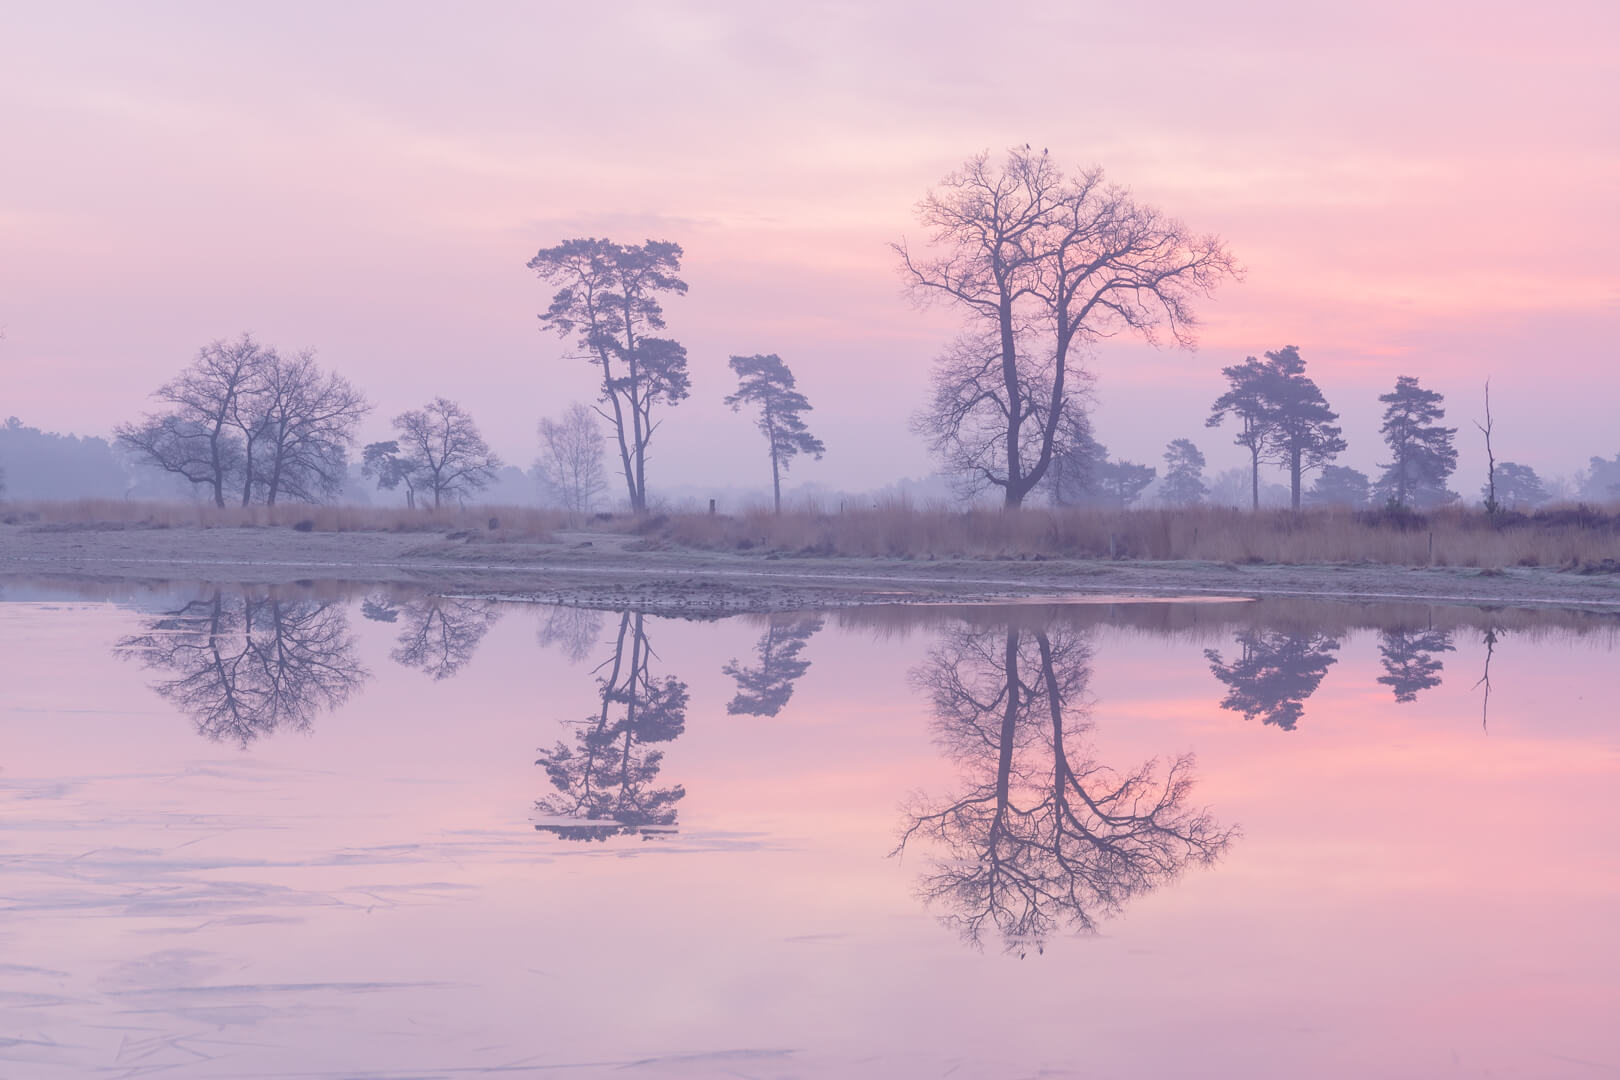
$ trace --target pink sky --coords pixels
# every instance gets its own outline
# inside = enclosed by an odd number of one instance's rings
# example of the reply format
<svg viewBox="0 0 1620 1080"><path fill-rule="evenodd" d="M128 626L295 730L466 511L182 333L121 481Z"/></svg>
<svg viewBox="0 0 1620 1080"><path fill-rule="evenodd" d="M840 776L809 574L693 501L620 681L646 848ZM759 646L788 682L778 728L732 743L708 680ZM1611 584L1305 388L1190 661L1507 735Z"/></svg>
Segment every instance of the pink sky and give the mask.
<svg viewBox="0 0 1620 1080"><path fill-rule="evenodd" d="M886 242L919 234L911 209L931 184L970 153L1030 141L1073 166L1099 163L1143 198L1228 241L1249 274L1207 305L1199 352L1156 351L1117 340L1099 350L1099 434L1116 454L1156 464L1167 440L1193 436L1218 470L1241 462L1227 435L1201 427L1224 363L1297 343L1347 428L1348 463L1369 470L1382 459L1375 396L1406 373L1449 394L1464 456L1456 487L1472 495L1483 456L1471 424L1487 374L1497 391L1498 454L1556 476L1618 451L1620 279L1612 264L1620 229L1620 8L1611 3L1297 5L1175 3L1136 13L1117 5L906 5L275 5L41 6L12 16L0 43L0 411L47 428L99 433L149 407L145 396L211 339L250 330L277 346L310 347L365 388L379 406L362 435L383 438L388 417L441 392L468 405L499 452L524 467L535 456L535 420L592 393L591 371L536 322L550 295L523 266L538 248L578 234L683 243L691 295L668 304L671 332L690 348L694 390L654 442L650 484L741 485L768 479L756 432L719 402L732 387L727 354L777 351L795 368L829 452L790 478L861 489L932 468L906 423L952 322L905 301Z"/></svg>

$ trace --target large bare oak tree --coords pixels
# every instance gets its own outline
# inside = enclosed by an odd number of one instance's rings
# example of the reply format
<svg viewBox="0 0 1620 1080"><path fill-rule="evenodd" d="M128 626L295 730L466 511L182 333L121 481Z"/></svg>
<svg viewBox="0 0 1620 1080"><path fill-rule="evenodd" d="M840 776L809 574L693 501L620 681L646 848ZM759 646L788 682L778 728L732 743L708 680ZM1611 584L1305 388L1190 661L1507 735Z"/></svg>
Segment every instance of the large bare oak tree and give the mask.
<svg viewBox="0 0 1620 1080"><path fill-rule="evenodd" d="M1106 183L1101 169L1092 168L1068 178L1046 154L1027 147L1012 150L1000 166L981 153L948 177L919 204L919 221L929 232L929 248L915 252L904 240L894 246L910 289L919 300L941 299L967 316L966 332L937 365L934 399L917 419L948 466L981 488L1000 488L1007 507L1017 507L1042 480L1061 446L1066 416L1078 407L1073 393L1087 347L1105 337L1127 332L1155 344L1165 334L1180 346L1192 346L1197 320L1191 304L1240 269L1219 237L1193 234L1183 224L1136 200L1122 187Z"/></svg>

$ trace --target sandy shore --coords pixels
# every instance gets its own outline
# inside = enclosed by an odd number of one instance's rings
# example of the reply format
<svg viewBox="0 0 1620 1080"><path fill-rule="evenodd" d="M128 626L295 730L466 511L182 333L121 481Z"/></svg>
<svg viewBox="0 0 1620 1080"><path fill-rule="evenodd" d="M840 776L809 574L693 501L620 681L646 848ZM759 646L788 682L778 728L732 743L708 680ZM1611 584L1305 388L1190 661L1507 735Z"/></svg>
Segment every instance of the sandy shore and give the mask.
<svg viewBox="0 0 1620 1080"><path fill-rule="evenodd" d="M683 613L789 610L885 603L960 603L1101 594L1129 597L1202 596L1285 596L1620 610L1620 575L1571 573L1545 569L1404 568L1377 565L1291 566L1179 562L1020 560L916 560L824 557L808 558L682 550L648 551L623 534L563 533L551 542L499 542L422 533L301 533L282 528L198 529L67 528L0 525L0 581L66 577L105 581L212 581L270 585L314 581L423 585L439 591L523 597L545 602Z"/></svg>

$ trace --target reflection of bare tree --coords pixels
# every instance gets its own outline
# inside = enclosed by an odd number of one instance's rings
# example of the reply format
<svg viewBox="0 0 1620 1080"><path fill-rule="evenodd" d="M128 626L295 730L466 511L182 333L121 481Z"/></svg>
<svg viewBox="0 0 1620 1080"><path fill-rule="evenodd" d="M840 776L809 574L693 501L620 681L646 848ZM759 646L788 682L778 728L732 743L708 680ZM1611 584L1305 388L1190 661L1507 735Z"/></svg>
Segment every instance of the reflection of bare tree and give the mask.
<svg viewBox="0 0 1620 1080"><path fill-rule="evenodd" d="M1439 686L1444 665L1434 654L1454 651L1451 631L1433 629L1414 631L1401 629L1381 632L1380 655L1385 674L1376 680L1379 684L1392 687L1396 703L1412 703L1419 692Z"/></svg>
<svg viewBox="0 0 1620 1080"><path fill-rule="evenodd" d="M685 794L683 786L656 787L663 751L646 748L648 744L672 741L684 731L687 685L671 676L655 677L650 670L655 656L648 642L642 613L622 613L612 658L598 667L601 708L597 714L574 723L574 746L561 741L538 759L558 793L536 802L536 809L574 822L536 826L570 839L593 840L615 835L676 826L677 803Z"/></svg>
<svg viewBox="0 0 1620 1080"><path fill-rule="evenodd" d="M942 919L975 946L992 927L1011 951L1039 943L1061 926L1090 932L1099 918L1117 913L1128 900L1176 878L1188 863L1210 864L1225 850L1235 833L1217 825L1207 811L1188 805L1193 786L1191 755L1182 755L1163 768L1153 759L1124 774L1095 761L1083 740L1092 723L1085 695L1091 651L1082 637L1064 628L1029 631L1010 626L1003 630L954 629L912 675L931 700L939 740L962 769L962 787L948 800L917 799L895 852L922 838L939 845L939 856L920 880L921 896L944 911Z"/></svg>
<svg viewBox="0 0 1620 1080"><path fill-rule="evenodd" d="M1234 635L1241 652L1227 665L1218 651L1211 649L1204 651L1213 673L1229 690L1220 707L1243 713L1246 720L1261 716L1264 722L1291 731L1303 714L1304 702L1318 689L1340 645L1338 640L1321 633L1291 633L1250 628Z"/></svg>
<svg viewBox="0 0 1620 1080"><path fill-rule="evenodd" d="M550 607L536 637L541 647L557 645L571 664L584 660L601 638L604 615L601 611L577 607Z"/></svg>
<svg viewBox="0 0 1620 1080"><path fill-rule="evenodd" d="M114 648L120 654L140 657L147 668L175 672L175 676L154 686L158 693L192 718L199 732L212 739L234 741L244 747L257 737L283 727L305 731L320 712L338 707L370 677L353 656L354 642L342 604L215 590L210 597L152 619L146 633L122 638Z"/></svg>
<svg viewBox="0 0 1620 1080"><path fill-rule="evenodd" d="M482 639L499 619L499 608L489 601L430 596L407 602L402 610L406 620L390 657L402 665L420 669L437 681L451 677L469 662Z"/></svg>
<svg viewBox="0 0 1620 1080"><path fill-rule="evenodd" d="M741 667L734 659L721 670L736 680L739 691L726 707L729 715L776 716L791 698L795 681L807 672L810 664L800 656L805 644L825 624L821 617L806 617L787 621L772 620L755 647L760 661L756 667Z"/></svg>
<svg viewBox="0 0 1620 1080"><path fill-rule="evenodd" d="M1490 670L1494 654L1494 649L1504 631L1500 631L1494 626L1487 626L1481 641L1487 647L1482 676L1476 683L1474 688L1484 687L1482 702L1482 730L1488 731L1488 708L1491 691Z"/></svg>

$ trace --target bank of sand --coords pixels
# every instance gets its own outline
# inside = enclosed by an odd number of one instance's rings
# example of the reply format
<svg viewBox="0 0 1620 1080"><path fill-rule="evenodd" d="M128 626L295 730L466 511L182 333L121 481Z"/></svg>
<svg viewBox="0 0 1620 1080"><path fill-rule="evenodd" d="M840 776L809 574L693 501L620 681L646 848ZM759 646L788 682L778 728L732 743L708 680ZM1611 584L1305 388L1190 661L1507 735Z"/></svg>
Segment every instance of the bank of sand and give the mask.
<svg viewBox="0 0 1620 1080"><path fill-rule="evenodd" d="M1288 596L1585 609L1620 613L1620 575L1531 568L1485 571L1467 568L1414 568L1367 564L1320 566L1243 565L1194 562L1039 560L922 560L786 556L682 550L651 550L624 534L564 533L547 542L493 540L480 536L374 532L302 533L286 528L155 529L0 525L0 582L63 577L111 582L206 581L272 585L314 581L420 585L440 592L529 598L540 602L680 614L775 611L892 603L963 603L1106 595L1123 598Z"/></svg>

